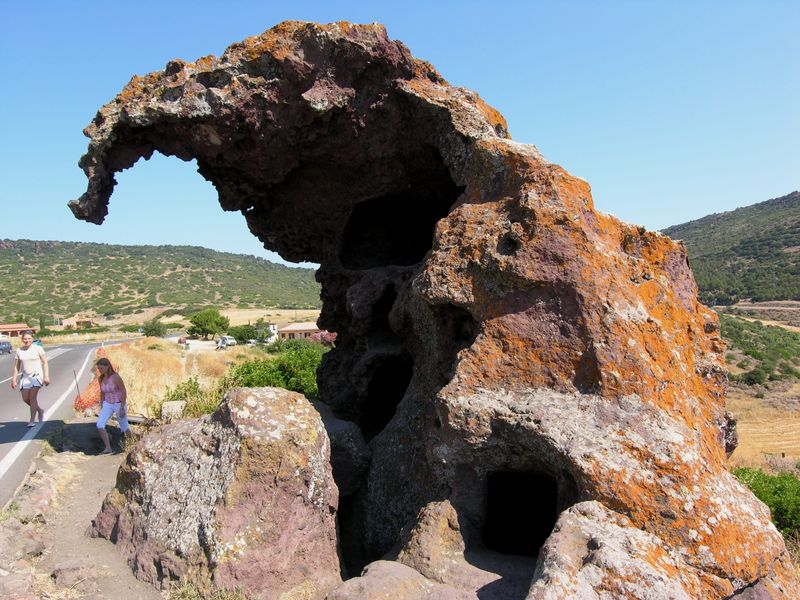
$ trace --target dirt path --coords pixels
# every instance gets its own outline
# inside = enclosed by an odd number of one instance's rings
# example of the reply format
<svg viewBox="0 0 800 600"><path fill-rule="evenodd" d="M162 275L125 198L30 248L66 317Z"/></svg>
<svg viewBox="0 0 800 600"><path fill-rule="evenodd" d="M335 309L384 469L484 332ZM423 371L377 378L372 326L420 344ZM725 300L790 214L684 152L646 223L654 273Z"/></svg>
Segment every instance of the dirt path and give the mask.
<svg viewBox="0 0 800 600"><path fill-rule="evenodd" d="M800 328L780 321L751 317L739 315L732 315L738 318L751 322L759 322L767 326L776 326L796 333L800 332Z"/></svg>
<svg viewBox="0 0 800 600"><path fill-rule="evenodd" d="M56 451L46 451L37 461L34 473L18 493L11 511L14 517L5 521L2 527L12 530L12 535L6 537L7 547L0 554L0 573L10 573L0 578L0 597L33 598L45 600L67 600L73 598L96 600L112 598L146 600L162 600L161 594L150 586L135 579L112 543L106 540L89 537L87 532L107 493L113 488L118 468L124 457L123 453L107 456L97 454L102 446L97 438L93 419L82 418L67 424L51 439ZM119 448L119 440L110 427L115 447ZM22 589L27 582L28 592Z"/></svg>

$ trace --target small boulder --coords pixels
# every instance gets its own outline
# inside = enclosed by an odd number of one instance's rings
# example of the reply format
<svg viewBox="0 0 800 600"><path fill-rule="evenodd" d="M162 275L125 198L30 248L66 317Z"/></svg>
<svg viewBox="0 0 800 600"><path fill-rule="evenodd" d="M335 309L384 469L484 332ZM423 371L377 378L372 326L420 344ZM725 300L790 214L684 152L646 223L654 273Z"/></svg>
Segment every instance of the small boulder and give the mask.
<svg viewBox="0 0 800 600"><path fill-rule="evenodd" d="M180 419L182 416L187 402L183 400L175 400L173 401L167 401L162 403L161 408L161 421L164 423L170 423Z"/></svg>
<svg viewBox="0 0 800 600"><path fill-rule="evenodd" d="M120 470L116 487L107 497L92 527L92 534L115 541L137 577L166 589L175 581L192 584L205 591L238 588L250 598L275 598L301 590L304 598L318 598L341 581L337 551L335 513L339 495L330 468L330 444L319 414L302 395L276 388L231 389L216 413L199 419L185 420L157 428L139 441Z"/></svg>
<svg viewBox="0 0 800 600"><path fill-rule="evenodd" d="M428 579L413 569L397 562L380 560L372 563L366 567L361 577L350 579L327 596L325 600L383 600L389 598L393 600L474 600L475 594L466 593Z"/></svg>

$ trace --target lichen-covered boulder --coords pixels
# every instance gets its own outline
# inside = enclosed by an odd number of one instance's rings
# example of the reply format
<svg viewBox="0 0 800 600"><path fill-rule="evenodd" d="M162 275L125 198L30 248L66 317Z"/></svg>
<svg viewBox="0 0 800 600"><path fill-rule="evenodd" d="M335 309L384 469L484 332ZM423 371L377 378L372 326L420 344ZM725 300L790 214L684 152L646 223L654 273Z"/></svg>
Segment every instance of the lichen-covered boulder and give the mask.
<svg viewBox="0 0 800 600"><path fill-rule="evenodd" d="M89 180L88 191L70 206L77 217L100 224L105 217L115 173L156 152L197 161L199 172L216 187L222 208L242 212L253 235L288 259L318 262L323 304L320 326L339 335L319 370L320 398L338 418L357 424L370 450L344 454L364 474L349 478L338 508L339 549L349 578L373 563L364 576L344 583L349 591L376 582L376 571L389 573L381 588L428 590L430 582L474 596L478 574L463 565L484 565L496 576L527 564L531 594L557 597L579 588L588 598L618 590L629 597L649 597L670 585L694 598L722 598L763 589L774 598L800 596L800 584L766 508L730 476L725 454L735 438L724 400L723 345L716 316L700 304L684 245L595 211L589 185L544 159L533 146L510 141L504 119L473 92L451 86L427 63L417 60L379 25L286 23L229 47L222 56L170 62L163 71L134 78L85 130L91 141L81 164ZM433 530L423 527L444 501L453 509L465 559L431 563ZM596 531L605 549L590 566L578 568L582 553L593 546L574 531ZM662 558L612 551L626 540L640 541ZM651 577L655 587L624 587L625 572ZM404 544L404 536L418 525L415 541Z"/></svg>
<svg viewBox="0 0 800 600"><path fill-rule="evenodd" d="M270 599L283 595L317 599L341 581L336 544L335 510L339 496L331 474L329 441L318 413L302 395L274 388L231 389L217 413L200 419L186 420L154 429L138 442L119 471L116 489L109 494L92 526L92 534L114 540L138 577L165 588L177 582L194 584L201 589L241 589L248 597Z"/></svg>

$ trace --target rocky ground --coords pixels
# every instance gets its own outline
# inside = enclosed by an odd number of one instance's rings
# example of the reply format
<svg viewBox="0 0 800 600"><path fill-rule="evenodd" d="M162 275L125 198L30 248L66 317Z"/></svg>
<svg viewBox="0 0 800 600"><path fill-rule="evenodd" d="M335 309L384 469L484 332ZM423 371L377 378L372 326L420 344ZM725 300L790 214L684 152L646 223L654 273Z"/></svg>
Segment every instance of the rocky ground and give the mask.
<svg viewBox="0 0 800 600"><path fill-rule="evenodd" d="M123 453L106 456L98 455L102 446L95 433L94 418L79 418L52 436L28 477L10 505L0 512L0 597L9 600L45 599L49 600L127 598L142 600L160 600L161 594L148 585L134 578L113 544L104 539L90 538L87 534L91 521L99 511L103 499L112 488ZM113 442L116 448L121 447L118 435Z"/></svg>

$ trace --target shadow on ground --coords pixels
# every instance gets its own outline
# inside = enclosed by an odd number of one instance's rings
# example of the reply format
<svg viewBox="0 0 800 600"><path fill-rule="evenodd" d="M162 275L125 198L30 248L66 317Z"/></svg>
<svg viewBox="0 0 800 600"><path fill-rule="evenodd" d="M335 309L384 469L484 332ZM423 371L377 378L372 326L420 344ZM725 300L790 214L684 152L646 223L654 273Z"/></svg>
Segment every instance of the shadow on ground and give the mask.
<svg viewBox="0 0 800 600"><path fill-rule="evenodd" d="M80 417L68 423L59 419L45 422L35 428L34 439L43 441L52 451L59 452L68 451L82 453L88 455L99 455L103 448L103 444L98 435L94 417ZM0 444L13 444L21 440L30 431L25 422L12 421L10 422L0 422ZM110 423L107 427L112 447L116 451L121 451L126 442L118 427Z"/></svg>

